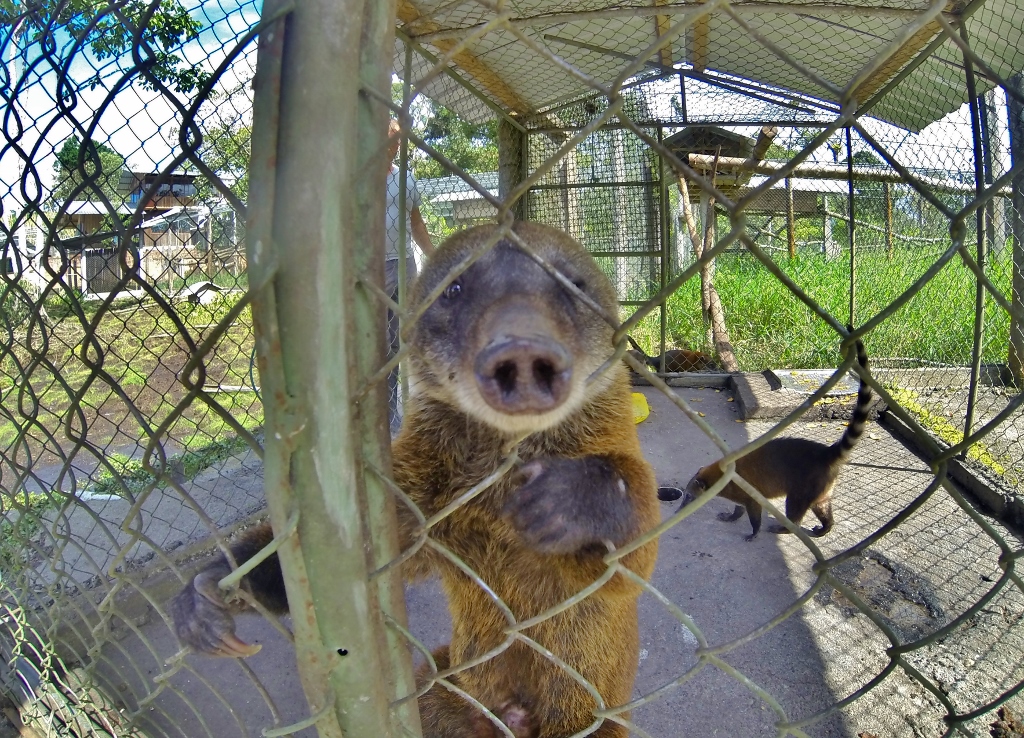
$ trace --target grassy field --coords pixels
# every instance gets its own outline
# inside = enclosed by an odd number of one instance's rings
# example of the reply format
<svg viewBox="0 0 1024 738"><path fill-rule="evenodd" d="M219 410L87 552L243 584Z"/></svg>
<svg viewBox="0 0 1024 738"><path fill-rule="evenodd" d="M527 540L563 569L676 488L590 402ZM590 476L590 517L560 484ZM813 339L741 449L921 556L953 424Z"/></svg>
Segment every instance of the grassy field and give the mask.
<svg viewBox="0 0 1024 738"><path fill-rule="evenodd" d="M731 254L718 258L715 284L725 309L727 325L741 370L754 371L769 368L833 368L839 360L838 339L834 332L758 261L746 254ZM866 343L870 356L880 358L908 358L955 365L970 364L974 317L975 279L957 256L905 305L870 334ZM862 324L902 294L941 254L938 248L896 251L890 260L883 251L858 252L856 275L856 323ZM776 263L806 293L841 322L847 322L849 311L849 259L826 260L821 254L800 254L794 259L783 256ZM694 277L668 300L668 340L671 345L708 351L700 308L700 278ZM1005 362L1009 323L1007 314L989 297L986 302L984 362ZM657 347L658 319L656 314L645 320L633 334L649 349ZM988 270L991 279L1005 294L1009 291L1009 264L995 263Z"/></svg>
<svg viewBox="0 0 1024 738"><path fill-rule="evenodd" d="M36 464L52 463L75 449L78 438L87 438L90 450L107 456L132 450L158 433L161 441L184 452L201 450L222 442L226 434L235 435L224 415L229 415L249 429L263 424L262 404L252 389L211 393L204 399L188 400L181 374L193 351L225 316L242 294L233 292L206 306L181 302L165 313L153 300L121 301L97 318L97 304L83 303L84 315L66 314L43 332L37 328L27 334L24 322L15 332L0 358L0 451L7 459ZM206 356L204 387L249 388L253 342L251 316L246 308Z"/></svg>

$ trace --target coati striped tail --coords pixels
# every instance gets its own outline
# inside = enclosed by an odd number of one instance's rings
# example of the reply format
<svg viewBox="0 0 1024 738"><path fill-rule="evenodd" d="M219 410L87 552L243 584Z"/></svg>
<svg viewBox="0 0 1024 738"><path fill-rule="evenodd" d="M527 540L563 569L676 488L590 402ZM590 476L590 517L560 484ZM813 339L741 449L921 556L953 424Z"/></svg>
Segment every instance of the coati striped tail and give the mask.
<svg viewBox="0 0 1024 738"><path fill-rule="evenodd" d="M870 387L861 379L859 387L857 402L853 412L852 418L843 436L832 446L838 453L838 461L844 462L863 433L868 416L868 410L872 395ZM867 355L862 341L858 340L856 344L857 358L859 364L866 369L868 365Z"/></svg>

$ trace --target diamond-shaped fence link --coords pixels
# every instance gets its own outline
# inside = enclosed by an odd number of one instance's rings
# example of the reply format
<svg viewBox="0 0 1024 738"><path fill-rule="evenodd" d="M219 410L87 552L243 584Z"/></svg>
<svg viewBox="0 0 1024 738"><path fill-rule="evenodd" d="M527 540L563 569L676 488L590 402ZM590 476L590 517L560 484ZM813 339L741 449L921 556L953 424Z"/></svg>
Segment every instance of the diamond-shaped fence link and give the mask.
<svg viewBox="0 0 1024 738"><path fill-rule="evenodd" d="M313 2L0 2L0 90L5 106L0 164L3 347L0 360L0 694L9 728L25 735L206 735L647 736L731 734L797 736L1015 735L1024 717L1024 586L1014 565L1021 556L1024 404L1024 56L1019 8L1012 3L776 4L641 2ZM572 423L524 435L426 383L413 338L471 265L505 247L522 253L559 282L571 307L615 334L610 343L590 346L592 389L630 367L641 447L663 488L683 487L698 468L725 456L723 481L628 539L574 551L585 577L525 592L512 573L495 575L509 531L484 530L480 541L452 538L509 496ZM283 620L263 606L246 568L221 583L259 613L238 619L239 636L264 648L246 660L193 655L177 640L168 600L268 516L277 538L262 554L281 558L292 614ZM834 485L835 527L821 538L788 523L783 505L732 465L775 435L834 443L850 418L859 375L877 395L866 431ZM511 226L519 220L555 226L587 249L618 297L618 313L603 310L582 281ZM732 481L797 534L743 541L737 528L714 521L715 493ZM639 604L639 630L588 662L587 642L610 648L600 620L611 591ZM401 587L400 573L425 561L465 598L447 604L435 581ZM494 665L539 663L536 683L505 685ZM493 228L456 260L445 240L485 223ZM614 699L597 688L608 670L626 672L633 690ZM428 293L412 286L435 257L447 272ZM402 426L457 429L435 447ZM636 562L656 541L661 553L649 579ZM586 614L596 625L560 636L558 626ZM871 370L856 366L853 340L864 340ZM462 712L432 709L440 693Z"/></svg>

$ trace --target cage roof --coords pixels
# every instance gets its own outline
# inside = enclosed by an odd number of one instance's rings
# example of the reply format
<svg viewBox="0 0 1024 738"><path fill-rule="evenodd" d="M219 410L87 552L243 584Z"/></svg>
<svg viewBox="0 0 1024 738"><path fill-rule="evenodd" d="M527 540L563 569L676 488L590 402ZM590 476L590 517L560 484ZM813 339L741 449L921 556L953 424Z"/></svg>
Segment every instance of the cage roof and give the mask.
<svg viewBox="0 0 1024 738"><path fill-rule="evenodd" d="M914 33L906 33L932 5L925 0L844 0L812 4L805 0L779 0L767 3L735 2L728 7L735 17L719 9L691 24L672 44L651 56L649 67L665 72L669 66L694 74L720 74L825 103L834 107L840 91L860 76L856 95L861 111L915 132L958 108L967 98L963 56L959 48L943 36L938 21L927 22ZM525 0L501 5L516 33L500 25L484 29L498 14L481 4L446 0L399 0L399 29L427 54L413 54L412 80L420 79L432 66L431 58L449 52L456 78L438 75L420 91L474 122L493 117L495 108L526 117L596 92L593 88L537 50L545 49L603 85L611 84L642 51L699 4L659 0ZM1006 77L1024 68L1024 44L1019 19L1024 16L1024 0L946 0L945 16L955 28L964 25L972 47L999 76ZM994 86L985 73L978 69L979 92ZM834 86L830 90L799 69L801 65ZM396 53L396 70L404 75L404 53ZM483 100L467 90L465 83L482 94ZM885 54L886 62L872 65Z"/></svg>

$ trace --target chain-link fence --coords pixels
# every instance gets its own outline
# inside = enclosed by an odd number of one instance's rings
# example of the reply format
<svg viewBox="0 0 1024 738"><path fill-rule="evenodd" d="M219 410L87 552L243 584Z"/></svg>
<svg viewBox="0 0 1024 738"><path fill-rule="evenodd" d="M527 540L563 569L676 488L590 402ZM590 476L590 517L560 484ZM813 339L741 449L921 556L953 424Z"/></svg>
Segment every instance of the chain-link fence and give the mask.
<svg viewBox="0 0 1024 738"><path fill-rule="evenodd" d="M0 520L0 683L9 727L26 735L417 735L442 736L793 735L798 736L1015 735L1024 713L1024 586L1014 568L1021 554L1021 364L1024 353L1024 94L1020 7L1011 3L861 5L499 2L164 2L39 0L0 7L4 141L0 153L3 253ZM475 372L433 376L446 354L422 337L440 334L434 304L452 300L494 262L512 265L490 289L529 292L531 269L558 276L560 319L603 337L574 348L589 427L573 415L541 430L458 399ZM835 526L827 537L759 535L752 543L713 517L736 466L692 504L655 506L650 480L601 443L632 450L632 416L602 389L618 383L626 360L649 415L635 427L660 486L681 487L705 463L742 460L777 433L832 443L844 433L859 373L883 401L834 486ZM244 590L239 593L261 616L239 618L239 636L264 648L246 660L194 656L176 639L168 601L217 556L270 519L277 536L264 553L280 555L292 616L282 620ZM567 553L524 544L532 530L508 510L550 455L579 460L596 444L632 493L644 524ZM583 245L618 296L618 314L606 309L574 267L513 223L547 223ZM401 568L430 569L441 578L401 588ZM476 242L441 243L480 223L495 226ZM781 499L765 500L751 477L749 493L783 521ZM863 339L872 369L856 369L853 339ZM596 497L582 506L607 527ZM649 356L625 355L627 335Z"/></svg>

